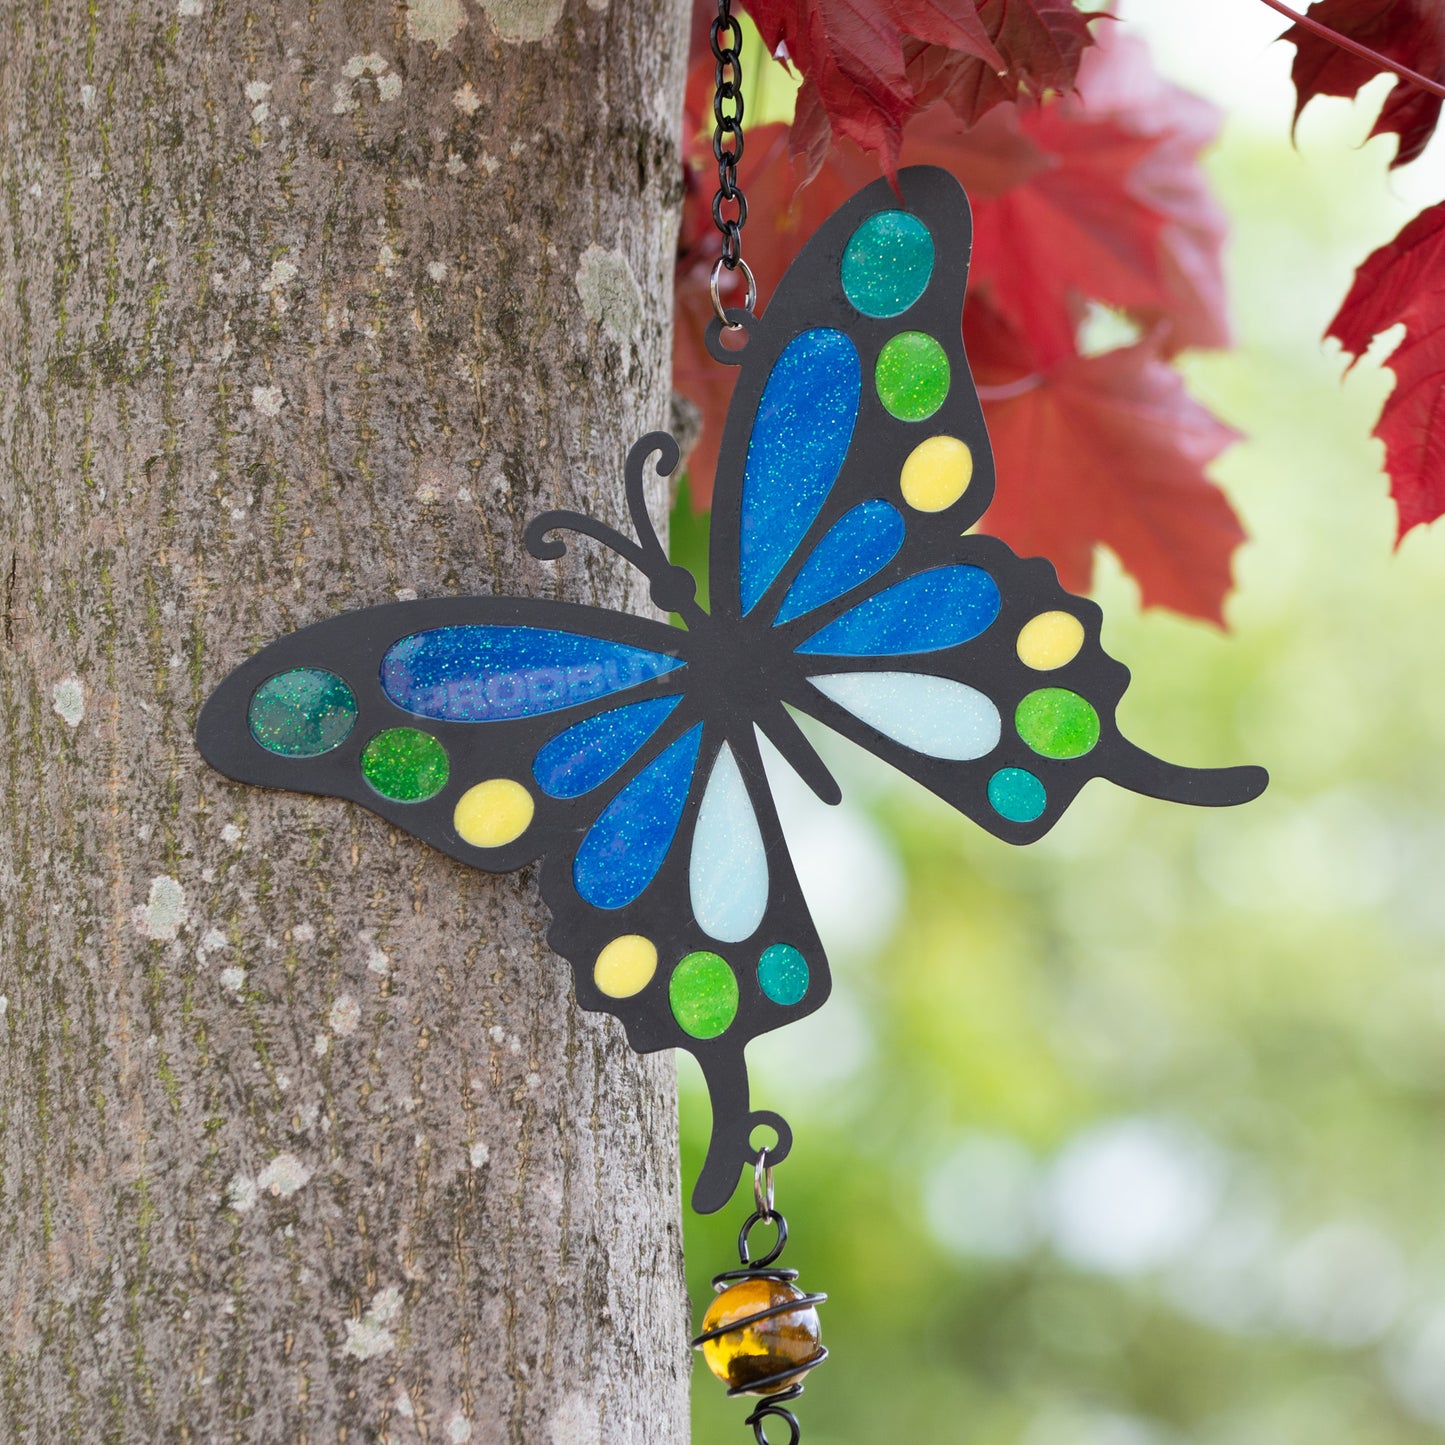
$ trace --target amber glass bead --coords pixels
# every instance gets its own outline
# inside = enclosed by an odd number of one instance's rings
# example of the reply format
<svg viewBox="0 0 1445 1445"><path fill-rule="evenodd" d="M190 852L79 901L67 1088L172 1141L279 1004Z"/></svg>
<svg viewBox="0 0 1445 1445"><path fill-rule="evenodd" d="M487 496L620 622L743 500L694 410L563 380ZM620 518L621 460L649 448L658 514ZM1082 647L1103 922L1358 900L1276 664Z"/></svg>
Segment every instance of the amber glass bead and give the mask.
<svg viewBox="0 0 1445 1445"><path fill-rule="evenodd" d="M758 1277L733 1284L716 1297L703 1317L703 1334L722 1328L727 1332L702 1344L703 1357L714 1375L732 1389L767 1395L786 1388L793 1380L788 1377L760 1390L756 1383L787 1372L796 1375L820 1355L820 1326L816 1307L807 1303L747 1324L751 1315L806 1297L803 1292L787 1282Z"/></svg>

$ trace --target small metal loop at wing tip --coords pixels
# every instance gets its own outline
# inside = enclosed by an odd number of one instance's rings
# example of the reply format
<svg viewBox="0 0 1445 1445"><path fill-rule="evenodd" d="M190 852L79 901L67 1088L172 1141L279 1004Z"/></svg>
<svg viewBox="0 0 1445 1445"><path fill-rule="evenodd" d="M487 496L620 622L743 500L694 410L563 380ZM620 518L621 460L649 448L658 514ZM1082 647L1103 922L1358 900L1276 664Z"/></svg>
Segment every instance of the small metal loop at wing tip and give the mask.
<svg viewBox="0 0 1445 1445"><path fill-rule="evenodd" d="M746 261L739 257L735 265L725 269L741 271L745 286L745 300L742 308L725 307L720 294L721 276L726 264L723 257L719 257L710 271L709 292L715 317L721 329L734 333L746 328L747 320L740 319L734 314L740 312L749 320L754 316L757 300L757 287L753 273Z"/></svg>

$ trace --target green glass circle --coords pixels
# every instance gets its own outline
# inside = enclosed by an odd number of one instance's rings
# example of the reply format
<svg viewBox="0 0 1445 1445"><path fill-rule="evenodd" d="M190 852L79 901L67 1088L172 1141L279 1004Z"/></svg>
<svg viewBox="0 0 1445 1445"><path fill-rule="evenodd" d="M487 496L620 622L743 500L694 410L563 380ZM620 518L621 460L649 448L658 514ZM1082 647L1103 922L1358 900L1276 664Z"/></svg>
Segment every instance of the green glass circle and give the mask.
<svg viewBox="0 0 1445 1445"><path fill-rule="evenodd" d="M379 794L392 800L406 802L420 801L433 797L445 786L449 776L449 760L445 749L438 739L428 733L407 726L382 731L368 742L361 756L362 771L370 784Z"/></svg>
<svg viewBox="0 0 1445 1445"><path fill-rule="evenodd" d="M1048 688L1029 693L1018 705L1015 715L1015 724L1020 737L1034 751L1044 756L1059 759L1077 758L1089 752L1097 744L1100 734L1099 718L1091 704L1078 694L1063 688Z"/></svg>
<svg viewBox="0 0 1445 1445"><path fill-rule="evenodd" d="M780 1005L791 1006L798 1004L806 994L809 984L809 967L802 953L791 945L775 944L764 951L758 963L758 984L767 998Z"/></svg>
<svg viewBox="0 0 1445 1445"><path fill-rule="evenodd" d="M850 239L841 262L842 285L850 303L862 314L876 318L894 317L909 309L925 291L934 268L934 245L928 229L918 218L906 212L894 210L876 214L861 224Z"/></svg>
<svg viewBox="0 0 1445 1445"><path fill-rule="evenodd" d="M332 750L344 741L354 726L358 708L352 690L335 674L320 668L298 668L273 676L257 688L249 704L248 721L253 740L268 751L285 757L314 757Z"/></svg>
<svg viewBox="0 0 1445 1445"><path fill-rule="evenodd" d="M998 770L989 781L987 791L990 804L999 815L1010 821L1021 823L1034 822L1045 810L1047 799L1046 791L1041 781L1029 771L1012 767Z"/></svg>
<svg viewBox="0 0 1445 1445"><path fill-rule="evenodd" d="M926 419L937 411L947 397L951 380L950 365L944 349L936 339L924 333L914 331L901 333L893 337L882 347L876 365L875 380L879 396L886 409L899 420L916 421Z"/></svg>
<svg viewBox="0 0 1445 1445"><path fill-rule="evenodd" d="M730 965L718 954L708 951L696 951L684 957L676 966L669 981L669 1000L674 1017L684 1032L697 1039L715 1039L727 1030L736 1016L739 999L738 983Z"/></svg>

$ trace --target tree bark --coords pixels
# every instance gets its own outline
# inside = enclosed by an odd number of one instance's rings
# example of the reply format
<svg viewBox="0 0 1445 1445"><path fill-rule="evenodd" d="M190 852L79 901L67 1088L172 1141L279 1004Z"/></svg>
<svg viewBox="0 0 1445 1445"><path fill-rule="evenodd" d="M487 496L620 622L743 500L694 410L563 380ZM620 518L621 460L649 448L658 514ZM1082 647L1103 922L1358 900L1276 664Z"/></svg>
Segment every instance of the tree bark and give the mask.
<svg viewBox="0 0 1445 1445"><path fill-rule="evenodd" d="M0 61L0 447L0 740L4 794L0 841L0 1439L31 1442L666 1441L685 1439L687 1362L671 1058L635 1058L614 1021L576 1011L529 871L497 880L465 870L347 803L240 789L204 769L190 737L199 703L222 675L271 637L344 609L409 596L506 590L644 607L644 587L595 550L549 568L525 557L521 532L535 510L575 506L624 525L621 460L634 437L665 422L687 5L677 0L577 0L51 0L9 6Z"/></svg>

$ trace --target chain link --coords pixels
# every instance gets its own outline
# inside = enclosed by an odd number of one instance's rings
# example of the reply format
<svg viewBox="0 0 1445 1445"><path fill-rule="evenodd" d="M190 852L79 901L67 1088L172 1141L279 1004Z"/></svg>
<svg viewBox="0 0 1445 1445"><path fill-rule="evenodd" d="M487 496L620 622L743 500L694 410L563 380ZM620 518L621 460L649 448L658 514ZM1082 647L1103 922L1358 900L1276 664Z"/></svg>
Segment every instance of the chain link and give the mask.
<svg viewBox="0 0 1445 1445"><path fill-rule="evenodd" d="M739 22L730 12L731 0L718 0L718 12L710 27L710 42L715 61L714 132L713 151L718 167L718 187L712 205L713 220L722 237L722 254L712 273L711 291L715 312L729 329L719 295L720 270L742 271L746 285L746 310L751 311L757 297L752 275L741 255L741 233L748 216L746 197L737 184L737 168L744 151L742 76L740 57L742 34Z"/></svg>

